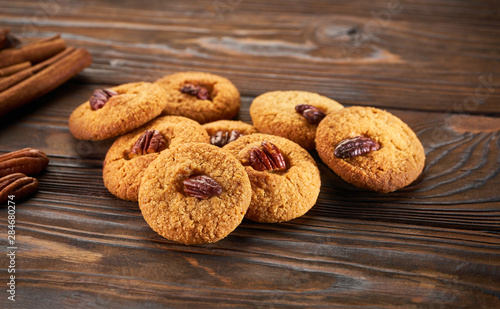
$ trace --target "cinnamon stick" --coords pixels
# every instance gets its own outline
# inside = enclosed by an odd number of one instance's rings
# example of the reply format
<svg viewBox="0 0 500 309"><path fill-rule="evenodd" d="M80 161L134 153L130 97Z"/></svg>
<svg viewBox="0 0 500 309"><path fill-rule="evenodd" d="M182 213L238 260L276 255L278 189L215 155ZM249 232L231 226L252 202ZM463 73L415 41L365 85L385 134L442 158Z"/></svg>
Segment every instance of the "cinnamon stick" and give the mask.
<svg viewBox="0 0 500 309"><path fill-rule="evenodd" d="M25 70L21 71L6 78L0 80L0 92L1 92L27 78L45 68L51 65L63 57L70 53L76 49L73 47L68 47L63 51L56 55L40 63Z"/></svg>
<svg viewBox="0 0 500 309"><path fill-rule="evenodd" d="M18 46L21 42L21 39L16 35L10 32L10 29L0 29L0 50L3 49L10 48Z"/></svg>
<svg viewBox="0 0 500 309"><path fill-rule="evenodd" d="M8 112L44 95L53 90L65 82L91 64L92 60L90 53L85 49L77 49L63 57L48 67L42 70L36 74L10 88L0 93L0 117L8 113Z"/></svg>
<svg viewBox="0 0 500 309"><path fill-rule="evenodd" d="M29 42L28 42L23 46L36 45L41 43L50 42L48 41L53 41L60 38L60 34L57 34L50 37L39 39Z"/></svg>
<svg viewBox="0 0 500 309"><path fill-rule="evenodd" d="M74 47L68 47L61 52L43 62L37 64L33 66L30 70L34 73L35 73L51 65L63 57L73 52L76 48Z"/></svg>
<svg viewBox="0 0 500 309"><path fill-rule="evenodd" d="M6 89L24 80L33 75L33 73L29 70L24 70L6 78L0 79L0 93Z"/></svg>
<svg viewBox="0 0 500 309"><path fill-rule="evenodd" d="M7 35L9 34L10 30L11 29L0 29L0 49L4 48L4 46L6 46L8 42L8 38Z"/></svg>
<svg viewBox="0 0 500 309"><path fill-rule="evenodd" d="M17 64L2 68L0 68L0 77L8 76L23 70L32 66L30 62L23 62L18 64Z"/></svg>
<svg viewBox="0 0 500 309"><path fill-rule="evenodd" d="M0 68L3 67L8 66L19 63L28 61L32 63L37 63L42 61L56 54L65 49L66 45L63 39L58 38L54 40L37 43L35 42L22 47L17 49L8 49L0 51Z"/></svg>

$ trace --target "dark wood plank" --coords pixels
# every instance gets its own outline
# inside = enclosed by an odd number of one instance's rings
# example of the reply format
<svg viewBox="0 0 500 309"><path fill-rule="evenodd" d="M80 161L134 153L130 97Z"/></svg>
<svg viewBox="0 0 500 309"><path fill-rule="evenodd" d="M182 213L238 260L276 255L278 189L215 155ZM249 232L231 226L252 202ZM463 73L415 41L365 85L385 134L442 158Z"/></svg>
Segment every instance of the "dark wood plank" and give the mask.
<svg viewBox="0 0 500 309"><path fill-rule="evenodd" d="M24 299L23 304L40 308L53 308L55 303L78 308L85 306L132 308L165 306L188 307L203 305L212 308L220 306L254 307L258 305L280 307L309 306L326 307L363 306L368 298L374 307L419 306L492 308L498 305L499 289L495 282L500 276L497 255L500 244L497 237L483 233L389 224L368 223L356 220L338 220L334 218L319 220L306 219L279 225L258 224L245 222L230 236L214 245L189 247L170 243L150 231L133 209L109 206L98 211L83 211L71 206L45 206L38 197L36 202L25 206L20 214L26 218L18 228L20 246L25 252L19 260L19 299ZM71 221L76 225L67 227L66 221ZM38 300L29 295L43 295Z"/></svg>
<svg viewBox="0 0 500 309"><path fill-rule="evenodd" d="M284 224L259 224L246 220L227 238L213 245L187 247L167 241L152 231L144 221L136 204L115 199L104 187L101 176L103 158L112 141L90 142L73 139L67 128L68 115L95 89L106 85L84 85L76 79L47 96L10 115L0 133L1 151L10 151L29 145L47 151L51 160L48 170L40 177L40 189L35 197L19 205L16 216L20 218L16 226L18 246L22 255L19 259L19 296L28 299L23 304L38 304L38 308L51 308L55 302L68 305L137 307L146 300L152 307L159 304L180 307L204 306L215 307L222 301L228 306L251 307L257 302L265 306L286 307L301 304L324 306L362 305L367 297L377 306L448 306L459 303L464 307L477 306L488 308L500 303L499 274L500 249L499 168L498 121L494 118L471 116L458 119L456 115L390 110L405 121L417 132L427 152L426 170L416 183L401 191L384 195L359 190L338 178L315 156L321 169L323 185L318 203L303 217ZM239 119L250 122L248 109L253 97L244 97ZM45 295L42 302L29 295Z"/></svg>
<svg viewBox="0 0 500 309"><path fill-rule="evenodd" d="M36 1L13 2L4 5L0 17L13 31L30 35L47 35L59 32L71 45L84 46L90 50L94 58L93 66L82 75L93 82L123 83L139 80L153 80L167 73L188 69L214 72L229 77L245 95L255 96L266 91L281 89L297 89L318 92L348 104L436 111L499 114L500 86L499 63L500 41L500 11L496 1L377 1L345 2L317 1L313 3L289 5L287 1L255 2L218 0L209 3L192 1L184 4L164 4L148 1L116 7L115 2L105 1L55 5L58 10L46 16L40 16L40 4ZM223 2L231 6L217 9ZM202 21L193 23L193 18Z"/></svg>
<svg viewBox="0 0 500 309"><path fill-rule="evenodd" d="M500 184L500 127L498 119L489 117L469 116L397 110L389 110L409 124L415 130L426 150L426 166L422 175L411 186L390 194L381 194L361 190L343 181L321 162L316 153L312 152L321 170L323 187L317 205L310 213L317 215L337 216L356 219L362 218L387 221L493 231L500 231L500 216L498 188ZM52 158L46 183L41 182L40 190L59 191L80 195L111 196L102 185L101 172L102 161L113 139L102 141L80 141L73 138L67 129L67 120L72 110L87 98L98 85L81 85L75 81L67 84L48 96L31 104L26 110L36 107L35 111L27 115L23 109L10 116L16 122L8 125L0 134L0 145L10 145L0 151L12 151L30 145L47 152ZM248 109L253 97L244 97L239 119L251 123ZM12 136L27 136L21 139L13 139Z"/></svg>

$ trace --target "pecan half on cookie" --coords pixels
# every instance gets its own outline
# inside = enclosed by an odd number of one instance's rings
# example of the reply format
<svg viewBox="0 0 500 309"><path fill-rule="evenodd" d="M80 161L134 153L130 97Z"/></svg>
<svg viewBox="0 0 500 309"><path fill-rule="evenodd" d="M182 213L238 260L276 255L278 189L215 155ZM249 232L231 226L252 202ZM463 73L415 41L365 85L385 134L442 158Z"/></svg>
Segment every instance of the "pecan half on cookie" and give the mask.
<svg viewBox="0 0 500 309"><path fill-rule="evenodd" d="M260 147L254 146L250 151L249 157L250 165L256 170L261 171L265 171L284 170L287 168L285 160L280 150L277 146L266 140L262 142Z"/></svg>
<svg viewBox="0 0 500 309"><path fill-rule="evenodd" d="M118 93L111 89L106 88L104 89L99 89L95 90L92 96L90 97L89 102L90 105L92 110L97 110L102 108L107 102L110 98L116 95L118 95Z"/></svg>
<svg viewBox="0 0 500 309"><path fill-rule="evenodd" d="M335 147L334 151L334 155L339 158L350 158L359 156L370 152L379 150L380 146L377 142L368 137L358 136L353 138L349 138L342 141Z"/></svg>
<svg viewBox="0 0 500 309"><path fill-rule="evenodd" d="M151 130L146 130L137 140L133 146L128 156L129 158L138 157L136 156L152 153L156 153L160 152L168 147L168 143L160 131L153 129Z"/></svg>
<svg viewBox="0 0 500 309"><path fill-rule="evenodd" d="M237 130L233 130L228 132L221 131L217 131L215 134L211 136L210 140L211 144L220 147L222 147L229 143L234 141L240 137L244 135Z"/></svg>
<svg viewBox="0 0 500 309"><path fill-rule="evenodd" d="M309 123L313 125L316 125L327 115L324 113L318 108L314 106L306 104L300 104L295 106L295 110L303 116L307 121Z"/></svg>
<svg viewBox="0 0 500 309"><path fill-rule="evenodd" d="M187 196L191 196L200 199L207 199L213 196L218 196L222 194L223 190L221 186L217 181L210 177L206 175L195 175L197 176L192 176L187 179L183 181L184 187L184 191Z"/></svg>
<svg viewBox="0 0 500 309"><path fill-rule="evenodd" d="M201 100L211 100L211 96L210 92L206 87L199 85L190 84L186 84L180 88L180 92L189 94L196 97Z"/></svg>
<svg viewBox="0 0 500 309"><path fill-rule="evenodd" d="M204 124L203 126L211 137L211 144L222 147L231 142L242 136L252 134L258 132L256 128L252 125L236 120L220 120Z"/></svg>

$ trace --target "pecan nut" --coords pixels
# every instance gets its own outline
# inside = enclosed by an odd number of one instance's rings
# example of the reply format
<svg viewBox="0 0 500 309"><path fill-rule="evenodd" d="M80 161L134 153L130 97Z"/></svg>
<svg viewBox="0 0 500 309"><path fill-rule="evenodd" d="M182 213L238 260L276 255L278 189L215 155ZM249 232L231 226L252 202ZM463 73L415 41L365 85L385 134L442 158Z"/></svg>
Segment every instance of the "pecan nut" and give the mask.
<svg viewBox="0 0 500 309"><path fill-rule="evenodd" d="M89 101L91 109L95 111L96 110L100 109L107 103L110 98L116 95L118 95L118 93L110 89L105 88L107 89L99 89L95 90L93 94L90 98Z"/></svg>
<svg viewBox="0 0 500 309"><path fill-rule="evenodd" d="M267 171L282 170L287 169L286 162L280 149L275 145L267 141L263 141L260 147L252 147L249 156L250 164L255 170L260 171Z"/></svg>
<svg viewBox="0 0 500 309"><path fill-rule="evenodd" d="M203 86L191 84L188 84L183 86L180 90L183 93L189 94L196 97L201 100L211 100L211 96L210 93L207 88L203 87Z"/></svg>
<svg viewBox="0 0 500 309"><path fill-rule="evenodd" d="M133 158L141 155L160 152L167 148L167 142L161 133L157 130L146 130L137 140L133 146L129 154L129 158Z"/></svg>
<svg viewBox="0 0 500 309"><path fill-rule="evenodd" d="M368 137L361 136L357 136L357 137L346 139L342 141L335 147L334 154L336 157L344 159L363 155L370 152L380 150L380 144Z"/></svg>
<svg viewBox="0 0 500 309"><path fill-rule="evenodd" d="M223 190L221 186L217 181L210 177L205 175L195 175L197 176L192 176L187 179L183 181L184 187L184 191L187 196L195 197L199 199L207 199L213 196L218 196L222 194Z"/></svg>
<svg viewBox="0 0 500 309"><path fill-rule="evenodd" d="M311 105L305 104L300 104L295 106L295 110L303 116L307 121L309 123L313 125L316 125L327 115L324 113L316 107Z"/></svg>
<svg viewBox="0 0 500 309"><path fill-rule="evenodd" d="M5 203L11 195L15 196L15 200L21 200L29 197L35 193L38 187L38 180L21 173L14 173L0 178L0 203Z"/></svg>
<svg viewBox="0 0 500 309"><path fill-rule="evenodd" d="M22 173L26 175L35 175L41 173L45 169L49 162L49 159L46 154L41 151L37 149L29 148L25 148L20 150L4 154L0 156L0 177L2 177L14 173Z"/></svg>
<svg viewBox="0 0 500 309"><path fill-rule="evenodd" d="M220 147L222 147L234 141L240 137L244 135L237 130L233 130L229 132L217 131L215 134L210 137L210 140L211 144Z"/></svg>

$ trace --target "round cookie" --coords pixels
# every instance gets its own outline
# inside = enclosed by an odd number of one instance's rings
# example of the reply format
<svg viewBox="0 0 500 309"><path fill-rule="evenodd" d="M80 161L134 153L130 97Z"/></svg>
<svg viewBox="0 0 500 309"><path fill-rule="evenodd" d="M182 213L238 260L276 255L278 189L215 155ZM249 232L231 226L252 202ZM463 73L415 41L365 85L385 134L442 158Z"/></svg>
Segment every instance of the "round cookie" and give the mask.
<svg viewBox="0 0 500 309"><path fill-rule="evenodd" d="M228 142L232 141L231 137L233 131L237 131L239 133L234 137L237 138L243 135L248 135L259 132L254 126L238 120L218 120L218 121L207 123L202 125L207 132L211 138L211 143L218 146L227 144ZM225 140L221 141L221 137L217 139L214 135L221 134L217 132L222 132L226 135Z"/></svg>
<svg viewBox="0 0 500 309"><path fill-rule="evenodd" d="M96 110L92 110L89 101L82 104L73 111L69 119L69 129L75 138L83 140L101 140L121 135L141 126L151 120L160 115L167 102L165 93L163 89L155 84L143 82L125 84L111 88L117 95L110 97L103 107Z"/></svg>
<svg viewBox="0 0 500 309"><path fill-rule="evenodd" d="M297 144L287 139L281 137L258 133L241 137L235 141L223 147L237 158L245 167L251 181L253 194L251 203L245 217L255 221L269 223L288 221L303 215L315 204L319 194L321 184L320 173L314 160L308 152ZM253 147L260 147L263 141L267 141L277 146L283 155L287 166L286 170L278 171L258 171L251 166L250 153Z"/></svg>
<svg viewBox="0 0 500 309"><path fill-rule="evenodd" d="M130 158L130 153L134 145L144 132L148 130L156 130L160 132L166 142L166 149L170 149L184 143L196 142L209 143L209 137L205 130L195 121L184 117L176 116L164 116L156 119L137 129L130 133L120 137L112 144L106 155L103 168L103 177L104 183L108 190L114 195L124 200L137 201L140 183L144 171L151 162L158 157L160 153L156 152L140 155Z"/></svg>
<svg viewBox="0 0 500 309"><path fill-rule="evenodd" d="M279 136L287 138L297 143L305 149L310 150L316 148L314 143L317 125L309 123L306 118L296 111L295 107L300 104L305 104L314 106L327 115L344 107L334 100L328 98L315 93L303 91L271 91L263 94L254 99L250 107L250 114L254 125L260 132Z"/></svg>
<svg viewBox="0 0 500 309"><path fill-rule="evenodd" d="M145 220L154 231L167 239L189 245L194 244L213 243L225 237L237 227L241 222L250 202L252 193L249 179L244 168L237 159L222 149L209 144L189 143L178 146L172 150L163 152L149 165L144 174L139 191L139 206ZM184 181L195 175L205 175L210 177L218 183L222 189L220 194L205 199L189 196L184 192Z"/></svg>
<svg viewBox="0 0 500 309"><path fill-rule="evenodd" d="M166 91L168 102L163 111L163 115L179 115L193 119L201 123L205 123L223 119L231 119L238 113L241 105L239 92L235 86L226 78L213 74L201 72L181 72L166 76L156 81L156 84L162 87ZM209 99L199 99L196 95L181 91L185 87L189 87L189 85L200 86L208 90Z"/></svg>
<svg viewBox="0 0 500 309"><path fill-rule="evenodd" d="M329 115L319 124L316 136L317 151L323 162L331 168L335 173L348 182L362 188L380 192L391 192L406 186L413 182L422 172L425 161L424 149L417 136L405 123L395 116L385 111L371 107L356 106L343 109ZM366 137L378 143L381 148L361 155L348 158L337 157L334 153L337 147L342 141L359 136Z"/></svg>

